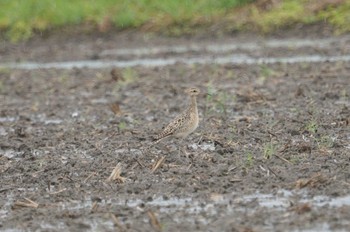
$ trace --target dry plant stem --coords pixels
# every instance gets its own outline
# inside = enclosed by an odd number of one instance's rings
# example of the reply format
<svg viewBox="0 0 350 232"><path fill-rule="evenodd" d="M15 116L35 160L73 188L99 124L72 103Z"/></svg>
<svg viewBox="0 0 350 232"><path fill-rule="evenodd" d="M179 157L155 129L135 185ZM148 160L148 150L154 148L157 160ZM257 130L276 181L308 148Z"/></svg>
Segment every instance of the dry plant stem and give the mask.
<svg viewBox="0 0 350 232"><path fill-rule="evenodd" d="M318 173L307 179L300 179L296 181L295 185L297 189L300 189L306 187L315 187L321 183L327 181L327 180L322 174Z"/></svg>
<svg viewBox="0 0 350 232"><path fill-rule="evenodd" d="M232 179L229 181L233 183L236 182L242 182L244 180L240 179L236 179L238 178L234 179Z"/></svg>
<svg viewBox="0 0 350 232"><path fill-rule="evenodd" d="M153 166L151 170L151 173L153 173L161 166L165 159L165 156L163 156L158 160L157 160L155 164Z"/></svg>
<svg viewBox="0 0 350 232"><path fill-rule="evenodd" d="M14 187L10 187L6 188L0 189L0 193L3 192L7 191L12 189Z"/></svg>
<svg viewBox="0 0 350 232"><path fill-rule="evenodd" d="M144 165L136 158L134 158L134 159L141 168L144 168Z"/></svg>
<svg viewBox="0 0 350 232"><path fill-rule="evenodd" d="M126 230L121 224L118 218L113 214L111 214L111 217L113 221L114 225L114 226L118 227L120 231L126 231Z"/></svg>
<svg viewBox="0 0 350 232"><path fill-rule="evenodd" d="M284 158L279 155L275 154L276 157L289 164L293 164L291 162Z"/></svg>
<svg viewBox="0 0 350 232"><path fill-rule="evenodd" d="M122 183L126 182L124 177L121 177L121 165L119 162L113 170L111 174L107 179L108 182L117 180L121 182Z"/></svg>
<svg viewBox="0 0 350 232"><path fill-rule="evenodd" d="M83 183L85 183L93 176L97 174L96 172L92 172L86 179L84 179Z"/></svg>
<svg viewBox="0 0 350 232"><path fill-rule="evenodd" d="M344 185L350 186L350 183L343 181L340 182L344 184L346 184Z"/></svg>
<svg viewBox="0 0 350 232"><path fill-rule="evenodd" d="M16 207L25 207L34 208L38 208L39 204L27 198L23 198L26 200L24 201L16 201L14 205Z"/></svg>
<svg viewBox="0 0 350 232"><path fill-rule="evenodd" d="M53 195L58 194L67 190L68 189L64 188L55 192L50 193L48 194Z"/></svg>
<svg viewBox="0 0 350 232"><path fill-rule="evenodd" d="M192 167L192 163L189 163L191 164L187 167L187 171Z"/></svg>
<svg viewBox="0 0 350 232"><path fill-rule="evenodd" d="M98 202L96 201L94 201L91 208L91 212L95 212L97 210L98 206Z"/></svg>
<svg viewBox="0 0 350 232"><path fill-rule="evenodd" d="M161 226L158 219L157 218L154 213L150 210L148 210L147 213L150 219L150 222L153 227L156 231L161 231Z"/></svg>
<svg viewBox="0 0 350 232"><path fill-rule="evenodd" d="M269 167L267 167L270 172L274 175L279 178L279 176Z"/></svg>

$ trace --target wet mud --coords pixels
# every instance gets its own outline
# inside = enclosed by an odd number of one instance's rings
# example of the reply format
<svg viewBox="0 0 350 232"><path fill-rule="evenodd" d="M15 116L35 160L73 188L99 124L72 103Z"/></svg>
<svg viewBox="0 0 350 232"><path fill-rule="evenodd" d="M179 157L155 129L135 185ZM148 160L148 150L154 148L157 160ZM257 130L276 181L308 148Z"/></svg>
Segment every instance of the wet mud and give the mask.
<svg viewBox="0 0 350 232"><path fill-rule="evenodd" d="M0 71L0 231L36 230L41 231L244 231L347 231L350 227L350 129L350 61L330 60L263 63L201 63L188 64L179 62L163 66L148 66L136 65L132 67L104 68L79 67L64 69L55 68L21 69L2 67ZM113 40L105 39L110 42L102 45L97 41L76 42L77 50L65 50L57 52L41 51L52 40L30 42L19 48L3 44L2 64L18 61L17 57L23 54L22 61L39 62L86 60L82 51L94 51L99 60L120 59L121 54L100 58L108 49L114 49ZM188 100L183 90L192 86L200 88L202 94L198 98L200 121L199 128L185 140L168 139L152 146L152 136L187 106ZM328 46L314 47L310 44L303 47L271 48L266 46L248 51L250 57L285 57L298 55L345 56L350 50L348 40L341 38L343 42L331 42ZM128 53L125 59L173 57L172 53L156 52L149 55ZM181 57L192 57L197 51L184 51ZM65 47L64 40L52 47ZM171 46L164 38L161 46ZM135 41L129 47L140 48ZM232 42L232 38L225 38L226 43ZM147 43L142 36L139 43ZM187 45L184 39L177 42ZM199 52L211 54L208 50ZM129 44L126 39L121 44Z"/></svg>

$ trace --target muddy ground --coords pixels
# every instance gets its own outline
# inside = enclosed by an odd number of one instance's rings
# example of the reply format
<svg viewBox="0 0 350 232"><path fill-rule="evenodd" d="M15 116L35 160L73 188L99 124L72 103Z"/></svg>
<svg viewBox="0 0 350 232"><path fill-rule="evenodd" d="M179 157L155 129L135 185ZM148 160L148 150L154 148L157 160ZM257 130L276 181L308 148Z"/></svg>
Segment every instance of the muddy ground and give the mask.
<svg viewBox="0 0 350 232"><path fill-rule="evenodd" d="M349 128L350 108L350 61L316 62L261 64L200 64L186 65L181 63L159 67L138 66L118 69L115 75L110 74L112 68L96 69L82 68L21 70L2 68L0 72L0 230L9 231L29 230L34 231L236 231L347 231L350 227L350 132ZM249 35L226 36L221 38L168 39L132 33L110 35L99 38L84 36L75 39L67 35L54 35L48 38L37 38L19 45L1 44L1 62L23 61L70 61L78 59L107 59L112 57L102 57L100 52L110 49L193 43L211 43L257 41L267 39ZM193 86L200 88L202 92L198 99L200 118L200 127L183 142L171 138L152 147L151 137L186 106L188 98L183 94L183 89ZM349 54L349 39L344 44L335 42L329 47L316 47L252 50L249 54L255 57L307 54L340 55ZM113 180L107 180L118 163L121 170L120 176ZM323 39L312 33L298 38L311 39ZM151 57L163 58L173 54L152 54ZM157 161L163 161L157 168Z"/></svg>

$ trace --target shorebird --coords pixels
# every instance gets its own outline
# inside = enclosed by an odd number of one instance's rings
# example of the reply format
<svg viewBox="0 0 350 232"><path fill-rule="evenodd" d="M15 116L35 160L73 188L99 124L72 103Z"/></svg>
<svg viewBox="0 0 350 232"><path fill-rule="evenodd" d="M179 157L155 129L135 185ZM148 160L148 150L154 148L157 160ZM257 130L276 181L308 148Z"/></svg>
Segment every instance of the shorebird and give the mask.
<svg viewBox="0 0 350 232"><path fill-rule="evenodd" d="M190 88L185 90L185 93L190 96L190 103L186 110L180 114L173 120L158 134L154 138L154 144L155 144L166 138L170 137L174 137L184 139L198 127L199 119L198 115L197 102L196 98L200 91L199 89L195 88Z"/></svg>

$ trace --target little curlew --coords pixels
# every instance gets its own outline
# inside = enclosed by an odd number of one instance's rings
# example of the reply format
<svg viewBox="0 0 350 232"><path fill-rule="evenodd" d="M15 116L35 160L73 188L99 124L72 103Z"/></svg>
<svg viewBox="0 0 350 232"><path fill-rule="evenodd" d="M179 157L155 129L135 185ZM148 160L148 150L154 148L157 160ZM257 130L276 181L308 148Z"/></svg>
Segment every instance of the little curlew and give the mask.
<svg viewBox="0 0 350 232"><path fill-rule="evenodd" d="M154 136L155 144L168 137L172 136L178 138L184 139L198 127L199 120L198 113L196 96L200 93L199 89L195 88L190 88L185 91L190 97L190 103L187 109L179 115L164 128L158 135Z"/></svg>

